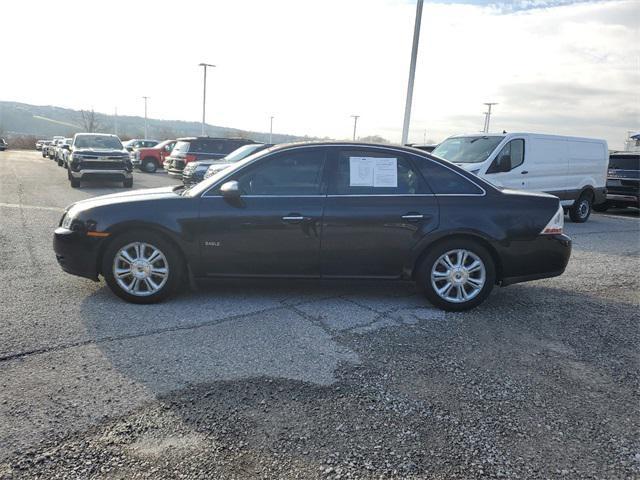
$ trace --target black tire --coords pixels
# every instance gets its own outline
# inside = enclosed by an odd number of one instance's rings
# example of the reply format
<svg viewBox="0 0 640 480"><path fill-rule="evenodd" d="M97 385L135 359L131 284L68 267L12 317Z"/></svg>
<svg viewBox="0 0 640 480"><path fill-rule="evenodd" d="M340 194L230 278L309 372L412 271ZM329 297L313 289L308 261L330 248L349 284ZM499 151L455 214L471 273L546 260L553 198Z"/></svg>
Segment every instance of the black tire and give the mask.
<svg viewBox="0 0 640 480"><path fill-rule="evenodd" d="M63 162L60 158L57 162L58 166L62 167L63 166Z"/></svg>
<svg viewBox="0 0 640 480"><path fill-rule="evenodd" d="M142 160L141 166L141 170L147 173L155 173L157 169L157 165L155 160L147 158L147 159Z"/></svg>
<svg viewBox="0 0 640 480"><path fill-rule="evenodd" d="M590 216L592 209L592 205L593 197L590 192L583 192L580 196L569 209L569 216L572 221L576 223L583 223L587 221Z"/></svg>
<svg viewBox="0 0 640 480"><path fill-rule="evenodd" d="M593 210L597 212L606 212L611 206L608 201L603 202L603 203L595 205L592 206Z"/></svg>
<svg viewBox="0 0 640 480"><path fill-rule="evenodd" d="M102 259L102 274L113 293L128 302L140 304L148 304L160 302L174 293L181 284L186 268L182 256L173 244L162 235L157 233L134 230L115 237L108 245ZM139 295L133 294L126 290L120 284L114 275L114 268L118 252L128 245L138 243L138 242L146 244L158 250L164 255L164 259L156 260L155 266L160 266L167 269L167 277L164 283L158 278L151 277L153 281L163 285L151 294L143 292ZM126 268L126 263L121 262L116 264ZM145 280L139 280L140 284L149 285ZM124 277L122 281L127 284L129 277ZM131 282L135 279L131 274Z"/></svg>
<svg viewBox="0 0 640 480"><path fill-rule="evenodd" d="M81 185L81 181L82 180L71 177L73 178L70 178L70 184L72 188L79 188Z"/></svg>
<svg viewBox="0 0 640 480"><path fill-rule="evenodd" d="M496 269L492 255L480 244L474 240L462 238L458 238L450 240L445 240L429 248L428 252L419 265L415 279L418 288L434 306L447 311L464 311L474 308L479 305L488 297L492 290L496 279ZM438 294L433 284L431 272L435 268L441 257L448 253L457 250L463 250L469 252L480 260L484 270L484 282L477 292L471 292L474 296L468 300L463 300L459 302L450 301ZM467 286L453 286L462 295L460 288L464 289L465 294L469 294ZM436 286L443 282L442 289L447 284L447 279L436 280ZM471 266L470 260L475 261L470 254L464 265ZM482 272L473 272L469 277L478 277Z"/></svg>
<svg viewBox="0 0 640 480"><path fill-rule="evenodd" d="M131 178L123 180L123 187L126 188L132 188L133 186L133 180L134 179Z"/></svg>

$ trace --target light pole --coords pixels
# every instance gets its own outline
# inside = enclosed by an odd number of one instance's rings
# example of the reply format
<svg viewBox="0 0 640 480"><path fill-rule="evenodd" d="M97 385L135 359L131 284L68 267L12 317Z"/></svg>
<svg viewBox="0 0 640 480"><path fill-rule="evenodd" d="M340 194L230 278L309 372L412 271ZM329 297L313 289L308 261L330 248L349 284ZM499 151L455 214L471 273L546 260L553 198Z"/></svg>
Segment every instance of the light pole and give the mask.
<svg viewBox="0 0 640 480"><path fill-rule="evenodd" d="M215 67L215 65L204 63L200 63L199 66L203 67L204 74L203 83L203 99L202 118L201 135L204 136L205 134L205 121L206 103L207 73L207 67Z"/></svg>
<svg viewBox="0 0 640 480"><path fill-rule="evenodd" d="M273 143L272 139L273 131L273 122L274 116L270 116L270 126L269 143L271 144Z"/></svg>
<svg viewBox="0 0 640 480"><path fill-rule="evenodd" d="M407 144L411 112L412 101L417 55L419 41L421 20L423 5L423 0L417 0L416 15L414 29L413 41L410 65L410 68L404 117L402 136L401 144Z"/></svg>
<svg viewBox="0 0 640 480"><path fill-rule="evenodd" d="M357 123L357 122L359 118L359 115L351 115L352 118L354 118L353 137L353 141L357 140L356 139Z"/></svg>
<svg viewBox="0 0 640 480"><path fill-rule="evenodd" d="M493 102L485 102L484 105L486 105L488 108L487 112L485 112L485 120L483 132L488 134L489 130L490 118L491 114L491 110L493 105L497 105L497 103Z"/></svg>
<svg viewBox="0 0 640 480"><path fill-rule="evenodd" d="M148 137L147 118L147 102L150 97L146 96L143 96L144 102L144 113L145 117L144 124L144 138L147 139Z"/></svg>

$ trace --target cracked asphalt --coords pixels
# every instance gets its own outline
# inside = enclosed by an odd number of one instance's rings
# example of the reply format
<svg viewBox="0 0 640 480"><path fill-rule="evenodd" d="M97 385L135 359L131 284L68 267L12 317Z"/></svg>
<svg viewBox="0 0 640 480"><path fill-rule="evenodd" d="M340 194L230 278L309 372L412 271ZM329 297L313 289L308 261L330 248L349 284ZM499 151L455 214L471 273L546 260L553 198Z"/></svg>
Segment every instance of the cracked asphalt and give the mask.
<svg viewBox="0 0 640 480"><path fill-rule="evenodd" d="M636 210L594 214L586 224L565 224L575 246L567 271L562 277L495 289L488 301L475 311L452 315L433 308L408 283L214 280L163 304L147 306L126 304L113 296L103 282L97 283L64 274L57 265L50 242L64 207L75 200L122 190L117 184L99 184L71 190L63 170L36 152L0 151L0 478L547 478L640 479L640 353L640 219ZM135 174L134 189L177 183L163 174Z"/></svg>

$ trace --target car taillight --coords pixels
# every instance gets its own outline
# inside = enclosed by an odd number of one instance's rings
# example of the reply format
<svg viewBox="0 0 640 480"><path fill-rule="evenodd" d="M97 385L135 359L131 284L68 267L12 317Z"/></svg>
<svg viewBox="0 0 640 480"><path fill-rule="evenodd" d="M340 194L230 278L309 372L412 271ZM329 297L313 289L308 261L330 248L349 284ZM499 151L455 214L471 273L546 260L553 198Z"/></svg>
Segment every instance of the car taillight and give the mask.
<svg viewBox="0 0 640 480"><path fill-rule="evenodd" d="M564 211L562 205L559 205L559 208L549 222L541 232L542 235L555 235L563 233L564 221Z"/></svg>
<svg viewBox="0 0 640 480"><path fill-rule="evenodd" d="M187 154L185 158L185 164L196 160L196 156L195 155L191 155Z"/></svg>

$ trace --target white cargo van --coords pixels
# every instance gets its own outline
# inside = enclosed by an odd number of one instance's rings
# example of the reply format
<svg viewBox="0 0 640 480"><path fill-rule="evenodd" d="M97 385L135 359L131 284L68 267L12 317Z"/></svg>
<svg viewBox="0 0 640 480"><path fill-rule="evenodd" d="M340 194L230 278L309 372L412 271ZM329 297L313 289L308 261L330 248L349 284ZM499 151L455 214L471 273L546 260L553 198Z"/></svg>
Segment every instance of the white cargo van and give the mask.
<svg viewBox="0 0 640 480"><path fill-rule="evenodd" d="M581 223L586 221L590 216L592 205L605 202L605 190L608 161L608 148L605 140L526 133L490 134L478 134L458 135L446 138L431 154L445 159L491 182L498 187L545 192L558 196L573 221Z"/></svg>

